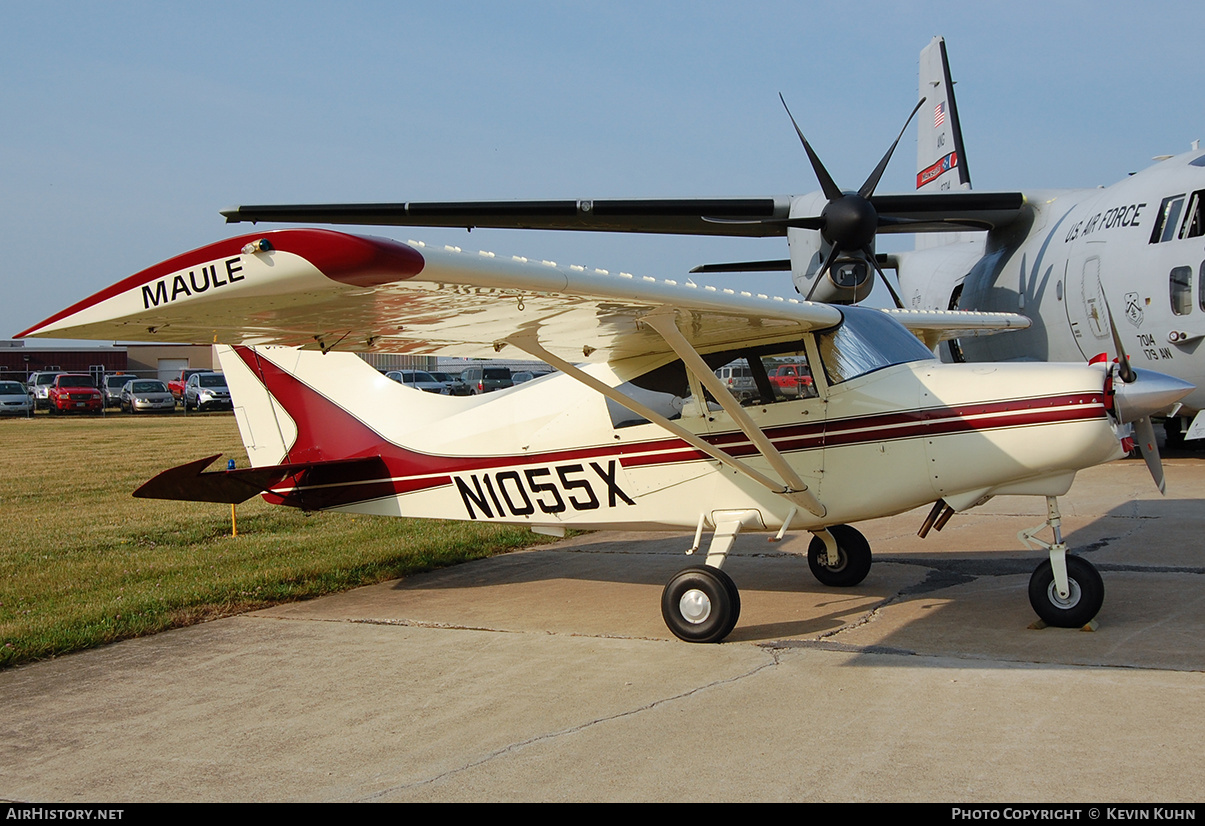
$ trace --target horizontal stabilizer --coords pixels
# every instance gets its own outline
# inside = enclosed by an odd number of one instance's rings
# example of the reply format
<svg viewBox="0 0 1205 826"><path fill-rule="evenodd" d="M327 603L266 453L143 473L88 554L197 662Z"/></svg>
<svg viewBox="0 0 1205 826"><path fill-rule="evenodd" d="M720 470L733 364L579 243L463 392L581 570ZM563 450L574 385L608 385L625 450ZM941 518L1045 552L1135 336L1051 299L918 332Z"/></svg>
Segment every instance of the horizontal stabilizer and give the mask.
<svg viewBox="0 0 1205 826"><path fill-rule="evenodd" d="M238 504L262 493L272 493L281 497L280 503L310 509L329 506L321 486L337 482L374 481L389 478L384 463L378 456L326 461L297 463L222 471L202 472L222 454L217 454L166 470L145 483L134 492L135 497L144 498Z"/></svg>

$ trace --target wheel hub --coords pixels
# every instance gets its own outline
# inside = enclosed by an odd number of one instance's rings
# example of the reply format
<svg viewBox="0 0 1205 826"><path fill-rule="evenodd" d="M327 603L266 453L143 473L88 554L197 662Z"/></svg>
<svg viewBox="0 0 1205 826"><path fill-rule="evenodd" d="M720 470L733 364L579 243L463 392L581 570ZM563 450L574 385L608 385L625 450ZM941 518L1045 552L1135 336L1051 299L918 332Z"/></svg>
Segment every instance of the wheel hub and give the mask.
<svg viewBox="0 0 1205 826"><path fill-rule="evenodd" d="M1048 587L1048 598L1052 604L1062 609L1071 609L1079 603L1081 596L1081 590L1079 584L1073 579L1068 579L1068 594L1066 598L1061 597L1058 592L1056 584L1052 581Z"/></svg>
<svg viewBox="0 0 1205 826"><path fill-rule="evenodd" d="M683 618L688 622L695 625L700 624L707 620L710 615L712 608L711 600L704 592L698 589L690 589L683 594L679 601L679 610Z"/></svg>

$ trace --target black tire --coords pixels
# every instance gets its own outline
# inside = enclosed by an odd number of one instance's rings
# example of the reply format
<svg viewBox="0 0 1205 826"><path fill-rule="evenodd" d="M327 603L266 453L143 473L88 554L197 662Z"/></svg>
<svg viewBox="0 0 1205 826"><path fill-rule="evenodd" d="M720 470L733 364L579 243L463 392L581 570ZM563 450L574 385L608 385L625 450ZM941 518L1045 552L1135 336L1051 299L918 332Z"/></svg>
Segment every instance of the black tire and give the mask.
<svg viewBox="0 0 1205 826"><path fill-rule="evenodd" d="M862 582L869 573L872 562L871 550L868 542L860 532L848 525L837 525L827 528L838 544L839 557L838 564L834 566L826 565L827 555L825 543L820 537L814 536L809 545L808 554L808 563L813 574L820 583L833 587L852 587Z"/></svg>
<svg viewBox="0 0 1205 826"><path fill-rule="evenodd" d="M736 625L740 611L739 592L731 578L722 570L705 565L688 567L677 574L667 583L662 596L662 614L668 628L678 638L688 642L703 643L717 643L724 639Z"/></svg>
<svg viewBox="0 0 1205 826"><path fill-rule="evenodd" d="M1068 628L1080 628L1090 622L1099 612L1104 600L1104 585L1100 574L1092 564L1077 556L1067 554L1066 559L1070 593L1066 600L1061 600L1055 590L1052 565L1049 560L1044 561L1033 573L1029 584L1029 598L1034 611L1047 625Z"/></svg>

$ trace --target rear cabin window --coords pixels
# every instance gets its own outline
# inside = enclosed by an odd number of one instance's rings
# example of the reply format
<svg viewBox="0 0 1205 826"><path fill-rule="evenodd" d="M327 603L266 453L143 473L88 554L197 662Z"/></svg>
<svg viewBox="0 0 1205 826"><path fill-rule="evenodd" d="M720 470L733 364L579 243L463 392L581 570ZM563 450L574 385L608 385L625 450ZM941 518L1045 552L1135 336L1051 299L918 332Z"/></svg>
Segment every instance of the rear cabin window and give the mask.
<svg viewBox="0 0 1205 826"><path fill-rule="evenodd" d="M831 385L897 364L934 359L934 355L910 332L885 313L878 310L843 307L844 320L838 326L816 334L825 376ZM808 363L804 339L796 341L703 355L704 360L733 396L744 406L765 405L783 401L817 396L817 389L812 379L815 366ZM672 420L687 414L702 415L701 408L692 397L686 371L680 360L676 360L616 388ZM646 419L608 399L613 426L618 428L647 423ZM719 404L704 391L707 409L718 409ZM786 375L771 378L776 372L798 374L798 381L790 381ZM785 365L795 369L779 371Z"/></svg>

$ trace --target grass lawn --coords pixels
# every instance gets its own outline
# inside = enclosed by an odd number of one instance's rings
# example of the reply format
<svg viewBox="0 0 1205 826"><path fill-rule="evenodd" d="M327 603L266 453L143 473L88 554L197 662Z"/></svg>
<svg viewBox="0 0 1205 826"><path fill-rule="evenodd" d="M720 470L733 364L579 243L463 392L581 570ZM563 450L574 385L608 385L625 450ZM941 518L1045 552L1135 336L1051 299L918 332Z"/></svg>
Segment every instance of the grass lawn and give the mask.
<svg viewBox="0 0 1205 826"><path fill-rule="evenodd" d="M306 514L295 509L271 506L256 498L237 507L238 537L232 537L229 505L134 499L131 491L162 469L216 453L224 455L212 468L222 468L227 458L248 466L234 419L230 414L84 417L39 416L0 422L0 508L7 526L0 550L0 668L282 602L309 598L535 544L542 539L520 527L326 513Z"/></svg>

